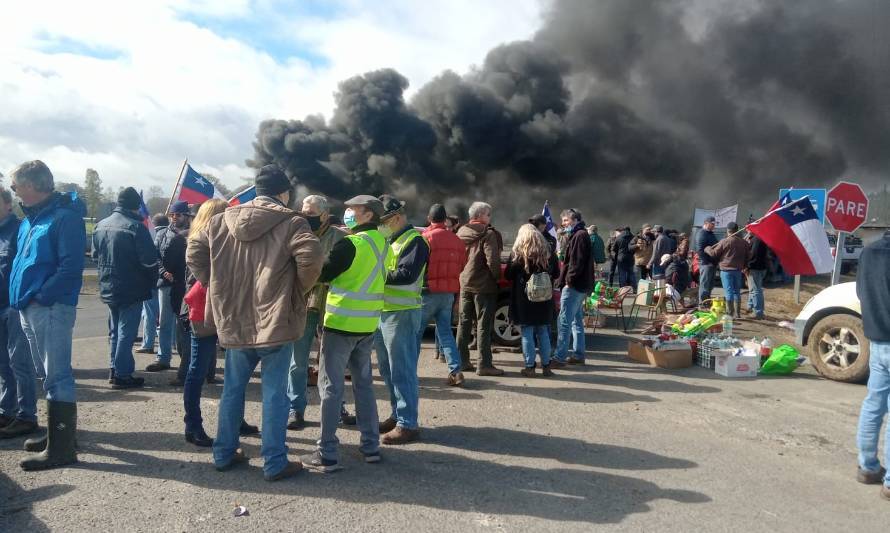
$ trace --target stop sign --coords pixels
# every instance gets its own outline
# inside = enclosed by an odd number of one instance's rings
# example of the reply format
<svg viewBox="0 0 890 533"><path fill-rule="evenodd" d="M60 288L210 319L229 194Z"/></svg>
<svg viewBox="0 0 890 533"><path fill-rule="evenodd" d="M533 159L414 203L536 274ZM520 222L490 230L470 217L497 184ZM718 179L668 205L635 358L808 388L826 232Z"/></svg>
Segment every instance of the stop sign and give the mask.
<svg viewBox="0 0 890 533"><path fill-rule="evenodd" d="M868 205L868 199L861 187L857 184L842 181L829 191L826 202L826 216L837 231L852 232L859 228L866 220Z"/></svg>

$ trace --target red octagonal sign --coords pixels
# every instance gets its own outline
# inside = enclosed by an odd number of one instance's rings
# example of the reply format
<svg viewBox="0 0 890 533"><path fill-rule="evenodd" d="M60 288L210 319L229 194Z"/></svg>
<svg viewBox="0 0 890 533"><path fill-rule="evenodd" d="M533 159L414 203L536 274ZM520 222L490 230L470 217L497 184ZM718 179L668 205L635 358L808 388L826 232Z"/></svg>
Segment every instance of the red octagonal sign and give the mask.
<svg viewBox="0 0 890 533"><path fill-rule="evenodd" d="M826 216L837 231L852 232L859 228L866 221L868 206L868 199L861 187L857 184L842 181L828 192L826 203Z"/></svg>

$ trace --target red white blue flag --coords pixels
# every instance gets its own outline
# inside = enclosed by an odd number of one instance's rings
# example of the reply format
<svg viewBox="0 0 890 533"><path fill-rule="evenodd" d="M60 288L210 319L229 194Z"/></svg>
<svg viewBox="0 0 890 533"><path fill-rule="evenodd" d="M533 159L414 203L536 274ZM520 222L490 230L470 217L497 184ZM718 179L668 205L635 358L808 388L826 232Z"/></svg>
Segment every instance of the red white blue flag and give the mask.
<svg viewBox="0 0 890 533"><path fill-rule="evenodd" d="M227 200L221 192L217 191L214 185L208 180L186 163L183 168L182 173L178 181L176 189L173 196L173 201L185 201L190 204L200 204L212 198L218 198Z"/></svg>
<svg viewBox="0 0 890 533"><path fill-rule="evenodd" d="M143 225L148 229L153 239L155 235L155 228L150 214L144 201L143 194L140 190L140 200L139 215L141 216Z"/></svg>
<svg viewBox="0 0 890 533"><path fill-rule="evenodd" d="M547 222L546 231L557 240L557 251L559 251L559 241L557 237L556 225L554 224L551 213L549 207L549 202L545 202L542 212L542 214L546 221Z"/></svg>
<svg viewBox="0 0 890 533"><path fill-rule="evenodd" d="M834 262L826 233L808 197L804 197L773 210L759 220L747 225L748 231L760 237L778 257L786 273L790 275L812 275L831 272Z"/></svg>
<svg viewBox="0 0 890 533"><path fill-rule="evenodd" d="M256 193L255 186L252 186L233 196L228 202L230 206L234 206L243 204L248 202L256 198L257 194Z"/></svg>

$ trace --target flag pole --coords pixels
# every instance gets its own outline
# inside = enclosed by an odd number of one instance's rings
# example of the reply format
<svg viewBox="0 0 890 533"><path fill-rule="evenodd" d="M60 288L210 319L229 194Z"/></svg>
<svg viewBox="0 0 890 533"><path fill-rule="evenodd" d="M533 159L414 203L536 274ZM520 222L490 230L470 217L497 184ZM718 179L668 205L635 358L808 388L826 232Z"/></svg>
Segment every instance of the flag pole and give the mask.
<svg viewBox="0 0 890 533"><path fill-rule="evenodd" d="M188 158L186 157L183 161L179 175L173 192L171 195L165 214L169 211L172 204L176 195L176 193L179 188L185 168L187 164Z"/></svg>
<svg viewBox="0 0 890 533"><path fill-rule="evenodd" d="M756 220L748 223L746 225L735 232L726 236L733 236L746 230L750 226L758 223L774 212L780 210L786 206L782 206L770 211ZM793 201L796 202L805 198L809 198L809 194L802 197Z"/></svg>

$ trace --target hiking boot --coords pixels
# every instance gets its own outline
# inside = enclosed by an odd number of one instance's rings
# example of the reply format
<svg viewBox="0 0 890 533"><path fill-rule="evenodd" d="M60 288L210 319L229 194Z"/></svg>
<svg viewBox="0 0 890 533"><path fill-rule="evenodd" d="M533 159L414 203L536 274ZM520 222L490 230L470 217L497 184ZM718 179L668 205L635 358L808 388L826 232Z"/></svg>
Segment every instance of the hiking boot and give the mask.
<svg viewBox="0 0 890 533"><path fill-rule="evenodd" d="M554 376L554 374L551 369L549 365L547 365L542 368L542 376L545 377L550 377Z"/></svg>
<svg viewBox="0 0 890 533"><path fill-rule="evenodd" d="M504 375L504 371L493 366L488 367L484 367L480 366L477 370L477 375L482 376L500 376Z"/></svg>
<svg viewBox="0 0 890 533"><path fill-rule="evenodd" d="M463 373L458 371L454 373L449 374L447 382L449 386L460 387L464 384L465 379Z"/></svg>
<svg viewBox="0 0 890 533"><path fill-rule="evenodd" d="M379 451L371 453L363 453L364 462L370 464L375 464L381 462L381 455Z"/></svg>
<svg viewBox="0 0 890 533"><path fill-rule="evenodd" d="M250 425L246 421L242 419L241 424L239 428L239 432L240 436L250 436L259 435L260 433L258 426Z"/></svg>
<svg viewBox="0 0 890 533"><path fill-rule="evenodd" d="M187 442L199 447L212 447L214 440L207 435L203 428L200 428L195 431L185 431L184 437Z"/></svg>
<svg viewBox="0 0 890 533"><path fill-rule="evenodd" d="M402 445L419 440L420 436L420 431L417 429L408 429L398 426L395 429L381 436L381 443L388 445Z"/></svg>
<svg viewBox="0 0 890 533"><path fill-rule="evenodd" d="M569 357L566 361L568 365L576 365L581 366L585 365L585 360L583 359L578 358L574 357Z"/></svg>
<svg viewBox="0 0 890 533"><path fill-rule="evenodd" d="M300 457L300 461L304 467L313 469L325 473L331 473L342 469L342 468L337 461L323 458L318 450L314 452Z"/></svg>
<svg viewBox="0 0 890 533"><path fill-rule="evenodd" d="M142 388L144 384L144 378L138 378L130 376L131 377L124 378L114 377L112 385L112 389L119 390L127 389Z"/></svg>
<svg viewBox="0 0 890 533"><path fill-rule="evenodd" d="M296 475L303 470L303 465L300 463L295 463L288 461L284 468L277 473L273 475L264 474L264 479L269 482L279 481Z"/></svg>
<svg viewBox="0 0 890 533"><path fill-rule="evenodd" d="M215 469L220 472L226 472L239 465L245 464L250 461L244 453L242 449L238 448L227 463L223 465L215 465Z"/></svg>
<svg viewBox="0 0 890 533"><path fill-rule="evenodd" d="M396 428L397 424L396 420L391 417L379 423L379 433L382 435L388 433Z"/></svg>
<svg viewBox="0 0 890 533"><path fill-rule="evenodd" d="M535 367L526 367L526 368L521 369L520 374L525 377L532 378L536 377Z"/></svg>
<svg viewBox="0 0 890 533"><path fill-rule="evenodd" d="M860 467L857 472L857 478L858 483L874 485L883 483L886 473L886 469L882 467L878 472L871 472L864 470Z"/></svg>
<svg viewBox="0 0 890 533"><path fill-rule="evenodd" d="M171 369L171 366L167 363L156 361L146 366L145 371L148 372L158 372Z"/></svg>
<svg viewBox="0 0 890 533"><path fill-rule="evenodd" d="M550 367L551 369L555 368L558 369L567 367L566 363L558 359L551 359L550 363Z"/></svg>
<svg viewBox="0 0 890 533"><path fill-rule="evenodd" d="M15 438L31 434L37 431L38 425L36 421L27 421L19 419L15 419L11 423L0 429L0 439L6 439Z"/></svg>
<svg viewBox="0 0 890 533"><path fill-rule="evenodd" d="M350 414L346 408L344 403L344 405L341 405L340 423L346 426L353 426L357 425L357 416Z"/></svg>
<svg viewBox="0 0 890 533"><path fill-rule="evenodd" d="M22 469L28 471L45 470L76 463L77 459L75 446L76 426L76 403L70 402L64 402L48 401L47 439L45 449L40 453L23 460L20 464Z"/></svg>
<svg viewBox="0 0 890 533"><path fill-rule="evenodd" d="M287 429L292 430L301 430L305 428L305 423L304 414L296 412L291 412L289 418Z"/></svg>

